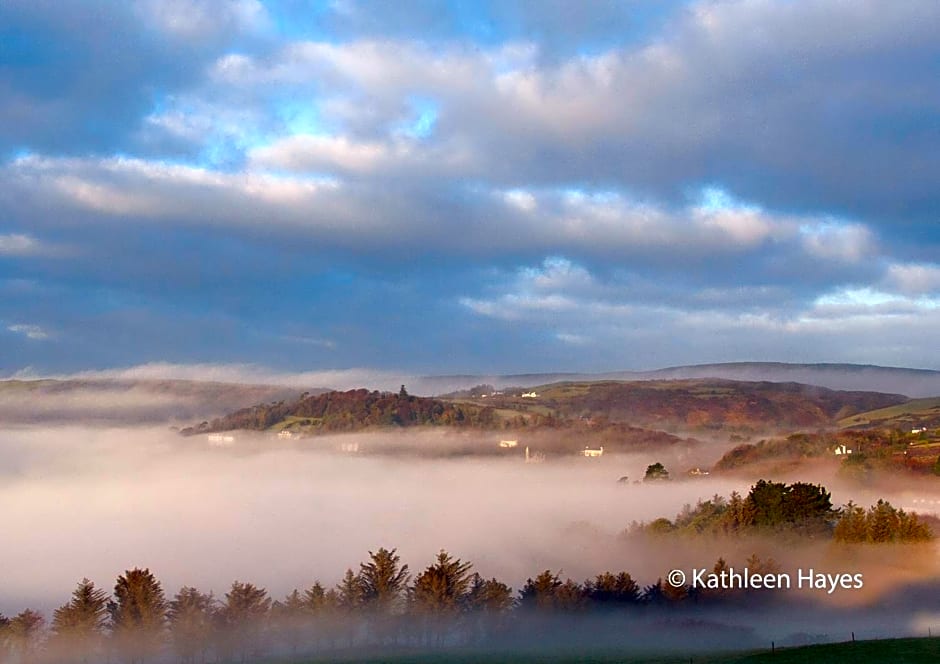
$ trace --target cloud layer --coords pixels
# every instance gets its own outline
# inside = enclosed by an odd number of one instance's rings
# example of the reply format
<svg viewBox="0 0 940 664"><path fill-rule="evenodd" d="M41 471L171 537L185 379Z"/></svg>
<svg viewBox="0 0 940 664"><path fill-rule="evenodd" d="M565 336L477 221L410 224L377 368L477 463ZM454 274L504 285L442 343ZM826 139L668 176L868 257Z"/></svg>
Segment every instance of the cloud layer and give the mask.
<svg viewBox="0 0 940 664"><path fill-rule="evenodd" d="M473 7L414 1L407 12L388 12L381 3L334 3L303 13L293 2L201 2L65 3L9 2L0 7L0 312L1 370L72 371L149 363L257 363L294 371L369 366L418 373L612 369L739 359L854 362L939 367L940 357L928 341L940 315L940 233L936 217L940 179L939 9L935 3L711 1L643 3L475 3Z"/></svg>

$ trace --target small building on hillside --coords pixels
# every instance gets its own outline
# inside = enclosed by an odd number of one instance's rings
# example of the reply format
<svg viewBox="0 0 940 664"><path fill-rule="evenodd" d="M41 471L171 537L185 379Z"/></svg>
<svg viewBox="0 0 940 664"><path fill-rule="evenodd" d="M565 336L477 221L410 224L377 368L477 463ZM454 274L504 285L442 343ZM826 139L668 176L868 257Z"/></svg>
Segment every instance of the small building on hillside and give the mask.
<svg viewBox="0 0 940 664"><path fill-rule="evenodd" d="M285 440L289 440L298 437L292 431L288 430L281 430L277 435L278 439Z"/></svg>
<svg viewBox="0 0 940 664"><path fill-rule="evenodd" d="M586 447L581 452L582 456L589 458L594 458L601 457L604 452L603 446L596 448Z"/></svg>
<svg viewBox="0 0 940 664"><path fill-rule="evenodd" d="M523 398L537 398L538 394L537 393L533 391L534 392L530 392L522 393L521 396Z"/></svg>
<svg viewBox="0 0 940 664"><path fill-rule="evenodd" d="M839 456L848 455L853 453L853 450L849 448L844 444L839 444L841 445L836 446L834 450L834 455Z"/></svg>
<svg viewBox="0 0 940 664"><path fill-rule="evenodd" d="M515 448L518 446L518 440L499 440L499 447L504 449Z"/></svg>

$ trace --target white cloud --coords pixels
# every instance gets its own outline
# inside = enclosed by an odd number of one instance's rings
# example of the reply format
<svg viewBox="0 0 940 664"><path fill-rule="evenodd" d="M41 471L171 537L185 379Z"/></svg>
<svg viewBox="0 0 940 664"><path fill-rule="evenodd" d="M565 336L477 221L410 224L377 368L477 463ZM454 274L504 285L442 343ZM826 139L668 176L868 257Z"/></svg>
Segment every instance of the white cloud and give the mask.
<svg viewBox="0 0 940 664"><path fill-rule="evenodd" d="M895 263L888 266L885 278L886 285L905 294L912 295L936 293L940 290L940 265L934 264L910 263Z"/></svg>
<svg viewBox="0 0 940 664"><path fill-rule="evenodd" d="M215 39L241 32L252 33L269 28L270 20L263 4L257 0L135 0L135 8L149 23L172 37L190 41Z"/></svg>
<svg viewBox="0 0 940 664"><path fill-rule="evenodd" d="M875 244L870 229L860 224L823 220L817 222L801 225L800 232L803 238L803 246L808 253L819 258L837 260L849 263L856 263L872 256L875 251Z"/></svg>
<svg viewBox="0 0 940 664"><path fill-rule="evenodd" d="M21 234L0 234L0 256L25 256L34 255L41 252L43 247L38 241L29 235Z"/></svg>
<svg viewBox="0 0 940 664"><path fill-rule="evenodd" d="M22 335L31 340L36 340L38 341L50 339L52 335L46 330L39 325L31 324L13 324L7 326L7 330L16 334Z"/></svg>

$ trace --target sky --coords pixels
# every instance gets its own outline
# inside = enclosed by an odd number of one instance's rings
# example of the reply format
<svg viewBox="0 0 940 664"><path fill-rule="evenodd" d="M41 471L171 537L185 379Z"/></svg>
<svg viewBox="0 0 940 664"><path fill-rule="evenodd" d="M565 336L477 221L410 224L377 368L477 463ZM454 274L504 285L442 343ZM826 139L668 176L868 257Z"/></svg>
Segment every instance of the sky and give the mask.
<svg viewBox="0 0 940 664"><path fill-rule="evenodd" d="M940 369L940 39L940 3L933 1L585 1L399 2L211 0L4 0L0 5L0 375L44 375L135 367L262 367L274 370L398 370L425 374L620 370L723 361L847 362Z"/></svg>

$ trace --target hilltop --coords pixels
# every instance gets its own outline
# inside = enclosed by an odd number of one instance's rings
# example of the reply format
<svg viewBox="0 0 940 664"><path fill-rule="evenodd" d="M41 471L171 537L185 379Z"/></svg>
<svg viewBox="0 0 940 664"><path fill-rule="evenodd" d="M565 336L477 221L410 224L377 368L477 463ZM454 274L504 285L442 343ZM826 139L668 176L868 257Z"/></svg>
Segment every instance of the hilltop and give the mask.
<svg viewBox="0 0 940 664"><path fill-rule="evenodd" d="M598 373L532 373L489 376L477 375L429 376L415 380L422 393L441 393L467 389L475 385L486 383L500 389L523 385L540 385L561 382L577 382L706 379L721 379L750 382L792 382L838 390L866 390L887 393L897 393L913 398L940 395L940 370L833 363L801 364L774 362L731 362L680 366L641 371L621 371Z"/></svg>
<svg viewBox="0 0 940 664"><path fill-rule="evenodd" d="M566 382L505 391L457 393L441 398L417 397L410 394L359 390L302 396L298 399L257 405L185 430L192 433L245 429L262 431L290 428L302 433L327 433L379 427L440 426L486 429L574 429L596 434L630 428L696 432L723 431L750 432L784 429L834 427L839 419L868 410L906 403L903 395L868 392L845 392L798 384L753 383L722 380L683 380L679 381L589 382Z"/></svg>

